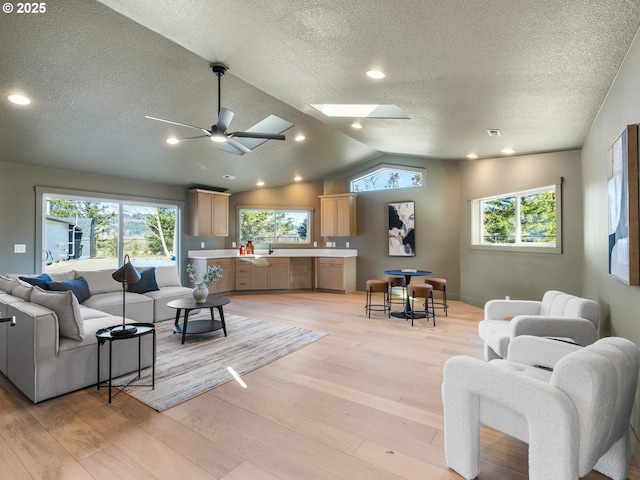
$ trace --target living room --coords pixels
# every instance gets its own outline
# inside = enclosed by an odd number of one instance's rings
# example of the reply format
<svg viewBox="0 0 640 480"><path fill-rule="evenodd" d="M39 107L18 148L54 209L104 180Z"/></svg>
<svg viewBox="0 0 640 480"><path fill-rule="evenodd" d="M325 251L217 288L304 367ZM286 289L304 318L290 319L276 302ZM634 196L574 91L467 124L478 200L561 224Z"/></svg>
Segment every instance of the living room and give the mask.
<svg viewBox="0 0 640 480"><path fill-rule="evenodd" d="M358 235L351 237L324 238L320 236L319 215L313 217L312 240L322 246L327 241L336 241L336 248L357 248L357 289L362 293L366 279L381 277L388 268L426 268L448 279L451 299L478 308L491 298L540 298L544 291L554 288L596 300L601 306L600 336L618 335L640 344L640 332L636 325L637 307L640 303L640 292L636 286L628 286L608 274L607 239L607 151L627 125L640 123L640 93L636 87L640 77L640 44L636 35L631 44L624 46L623 61L605 95L599 98L597 112L589 112L593 121L573 147L505 157L497 154L473 161L440 159L436 156L383 153L362 147L356 163L338 165L332 173L311 181L235 191L230 198L230 232L237 232L237 219L233 213L242 205L306 206L320 211L319 195L347 192L350 178L381 164L422 167L427 171L425 188L400 193L389 191L358 195ZM46 187L55 191L104 193L112 195L157 199L173 202L187 209L187 185L128 177L128 169L136 170L135 161L117 161L109 174L85 171L70 163L49 161L46 144L40 146L39 165L20 155L27 135L14 136L16 129L25 132L38 122L38 113L18 112L5 102L1 108L2 115L13 128L0 134L4 145L17 144L6 148L0 162L0 222L5 226L0 237L0 273L38 273L41 268L42 239L38 235L41 207L37 204L36 187ZM548 255L489 251L470 248L470 214L467 204L472 199L554 183L562 181L562 254ZM400 200L415 201L417 232L416 256L408 259L387 256L385 204ZM200 237L187 235L187 226L184 220L181 226L179 261L184 285L187 281L184 269L188 250L209 249L230 248L236 237ZM203 82L215 108L213 79L205 67ZM158 145L151 147L147 156L154 156L157 149L165 148L161 132L156 130ZM215 184L219 182L194 175L189 182ZM105 127L98 117L87 124L99 130ZM640 418L636 412L632 422L634 430L640 432ZM149 115L161 107L157 102L145 106ZM158 168L178 175L179 165ZM1 57L8 65L15 61L6 51ZM16 244L26 246L26 253L13 253ZM183 120L188 122L193 110L191 106L185 110ZM277 142L267 142L262 148L279 148ZM249 164L265 171L271 167L257 164ZM233 159L242 166L246 156ZM106 158L100 157L96 163L107 164ZM225 171L216 168L216 179ZM73 396L67 401L72 403L81 397ZM166 69L176 68L167 60ZM132 407L138 415L147 415ZM230 88L222 95L231 96ZM147 88L152 89L152 77ZM46 78L46 69L40 74Z"/></svg>

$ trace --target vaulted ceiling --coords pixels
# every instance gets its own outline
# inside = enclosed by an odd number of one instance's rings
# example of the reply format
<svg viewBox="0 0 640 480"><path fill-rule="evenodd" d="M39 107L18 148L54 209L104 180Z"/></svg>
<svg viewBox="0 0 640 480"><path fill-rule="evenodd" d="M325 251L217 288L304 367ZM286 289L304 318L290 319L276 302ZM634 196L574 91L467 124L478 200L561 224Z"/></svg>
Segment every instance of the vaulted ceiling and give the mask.
<svg viewBox="0 0 640 480"><path fill-rule="evenodd" d="M522 154L580 148L640 24L640 2L633 0L546 0L541 2L505 0L350 0L249 2L236 0L61 0L46 3L46 13L3 13L0 22L0 160L181 185L206 184L234 191L252 190L260 179L268 187L291 183L295 174L311 182L384 153L463 161L470 152L482 157L499 156L505 147ZM222 151L206 138L168 146L166 137L198 135L194 130L144 119L150 115L208 128L217 120L217 81L209 66L218 62L230 67L222 79L222 106L235 112L230 131L246 130L272 113L293 123L285 141L270 140L243 157ZM352 129L353 118L329 118L309 106L322 103L395 104L404 110L410 119L360 119L363 129ZM5 100L10 93L24 93L32 99L30 106L18 107ZM364 75L372 67L384 71L386 78L374 81ZM486 129L501 129L501 137L489 137ZM300 143L293 140L299 133L307 138Z"/></svg>

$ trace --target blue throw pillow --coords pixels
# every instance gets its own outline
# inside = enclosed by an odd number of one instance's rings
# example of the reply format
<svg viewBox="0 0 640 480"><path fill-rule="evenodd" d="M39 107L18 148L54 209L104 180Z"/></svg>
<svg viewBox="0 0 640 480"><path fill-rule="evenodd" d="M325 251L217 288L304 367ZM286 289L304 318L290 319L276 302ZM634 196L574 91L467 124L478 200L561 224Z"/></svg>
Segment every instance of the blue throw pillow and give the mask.
<svg viewBox="0 0 640 480"><path fill-rule="evenodd" d="M37 286L45 290L50 290L48 283L52 281L52 278L48 274L44 273L36 277L30 277L20 276L19 279L23 281L32 285Z"/></svg>
<svg viewBox="0 0 640 480"><path fill-rule="evenodd" d="M152 291L159 291L155 275L155 267L149 267L139 272L142 278L138 282L128 285L128 291L133 293L137 293L141 294Z"/></svg>
<svg viewBox="0 0 640 480"><path fill-rule="evenodd" d="M79 303L83 303L85 301L90 298L91 295L88 284L82 276L77 279L73 280L68 280L57 282L52 281L48 283L50 290L59 291L71 290L76 297Z"/></svg>

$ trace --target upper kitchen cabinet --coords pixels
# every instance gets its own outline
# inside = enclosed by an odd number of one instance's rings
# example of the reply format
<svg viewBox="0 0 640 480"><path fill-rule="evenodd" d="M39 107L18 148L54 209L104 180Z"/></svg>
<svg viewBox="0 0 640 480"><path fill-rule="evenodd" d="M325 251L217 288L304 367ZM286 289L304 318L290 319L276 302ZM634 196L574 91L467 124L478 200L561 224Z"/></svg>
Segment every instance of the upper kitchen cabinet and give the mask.
<svg viewBox="0 0 640 480"><path fill-rule="evenodd" d="M228 236L229 202L229 198L230 194L199 189L189 189L189 235L202 236Z"/></svg>
<svg viewBox="0 0 640 480"><path fill-rule="evenodd" d="M321 202L321 236L325 237L346 236L356 236L356 194L350 193L348 194L324 195L320 196Z"/></svg>

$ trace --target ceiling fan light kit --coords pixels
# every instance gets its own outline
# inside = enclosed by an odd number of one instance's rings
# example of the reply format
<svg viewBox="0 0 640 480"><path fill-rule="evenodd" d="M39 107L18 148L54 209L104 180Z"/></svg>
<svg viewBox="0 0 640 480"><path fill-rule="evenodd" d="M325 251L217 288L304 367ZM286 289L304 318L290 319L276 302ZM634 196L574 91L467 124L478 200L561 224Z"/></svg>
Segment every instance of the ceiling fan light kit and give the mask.
<svg viewBox="0 0 640 480"><path fill-rule="evenodd" d="M220 148L230 153L241 155L248 153L261 144L268 140L286 140L283 132L294 125L274 115L271 115L246 131L242 132L227 132L234 115L233 111L221 107L221 77L227 72L227 67L221 64L212 64L211 69L218 78L218 118L216 124L212 125L210 129L147 115L146 118L162 122L197 130L203 133L196 136L179 138L169 143L175 143L208 137L214 142L226 144ZM257 126L265 127L264 131L255 130Z"/></svg>

